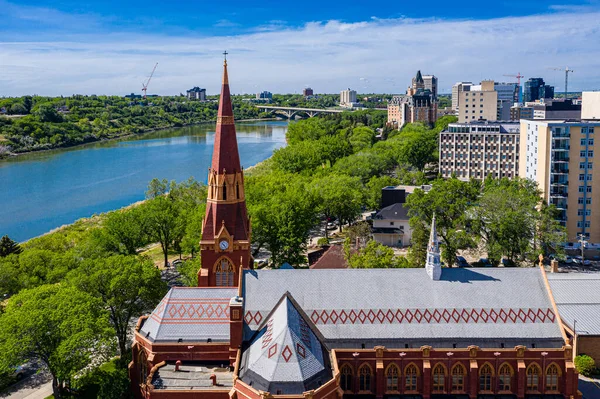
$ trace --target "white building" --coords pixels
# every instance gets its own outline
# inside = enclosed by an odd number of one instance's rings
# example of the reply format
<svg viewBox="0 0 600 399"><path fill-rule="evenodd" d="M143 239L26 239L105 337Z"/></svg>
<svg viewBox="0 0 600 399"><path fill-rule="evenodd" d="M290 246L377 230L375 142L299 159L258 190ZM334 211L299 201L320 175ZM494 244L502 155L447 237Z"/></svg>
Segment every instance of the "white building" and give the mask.
<svg viewBox="0 0 600 399"><path fill-rule="evenodd" d="M343 106L350 106L350 107L357 103L357 92L349 88L346 90L341 91L340 96L340 105Z"/></svg>

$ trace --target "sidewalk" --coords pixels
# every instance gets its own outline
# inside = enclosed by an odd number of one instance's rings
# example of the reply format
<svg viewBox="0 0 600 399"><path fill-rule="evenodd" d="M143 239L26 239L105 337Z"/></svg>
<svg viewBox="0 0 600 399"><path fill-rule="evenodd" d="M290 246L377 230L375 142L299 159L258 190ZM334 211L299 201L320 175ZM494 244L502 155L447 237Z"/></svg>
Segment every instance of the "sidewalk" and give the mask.
<svg viewBox="0 0 600 399"><path fill-rule="evenodd" d="M0 398L17 399L43 399L51 395L52 395L52 383L48 373L42 373L40 374L35 374L15 384L5 391L0 394Z"/></svg>

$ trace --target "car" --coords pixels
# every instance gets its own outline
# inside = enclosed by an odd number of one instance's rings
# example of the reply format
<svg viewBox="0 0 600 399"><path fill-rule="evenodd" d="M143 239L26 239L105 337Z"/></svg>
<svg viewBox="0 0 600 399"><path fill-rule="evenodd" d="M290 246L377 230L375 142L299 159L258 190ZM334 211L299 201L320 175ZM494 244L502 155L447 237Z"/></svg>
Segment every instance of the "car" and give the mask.
<svg viewBox="0 0 600 399"><path fill-rule="evenodd" d="M14 378L19 381L23 378L25 377L25 365L20 365L15 368L12 373L13 378Z"/></svg>
<svg viewBox="0 0 600 399"><path fill-rule="evenodd" d="M481 267L493 267L493 265L489 260L488 258L480 258L478 262L479 263Z"/></svg>
<svg viewBox="0 0 600 399"><path fill-rule="evenodd" d="M573 259L572 257L567 255L567 256L564 257L564 263L570 264L573 263Z"/></svg>
<svg viewBox="0 0 600 399"><path fill-rule="evenodd" d="M177 259L173 261L172 264L173 266L177 266L183 263L184 262L180 259Z"/></svg>
<svg viewBox="0 0 600 399"><path fill-rule="evenodd" d="M336 225L334 222L331 222L327 223L327 227L326 225L327 230L332 230L338 227Z"/></svg>
<svg viewBox="0 0 600 399"><path fill-rule="evenodd" d="M515 262L507 258L503 258L501 261L503 267L516 267L516 266Z"/></svg>
<svg viewBox="0 0 600 399"><path fill-rule="evenodd" d="M470 267L470 265L467 261L463 256L456 256L456 262L459 267Z"/></svg>

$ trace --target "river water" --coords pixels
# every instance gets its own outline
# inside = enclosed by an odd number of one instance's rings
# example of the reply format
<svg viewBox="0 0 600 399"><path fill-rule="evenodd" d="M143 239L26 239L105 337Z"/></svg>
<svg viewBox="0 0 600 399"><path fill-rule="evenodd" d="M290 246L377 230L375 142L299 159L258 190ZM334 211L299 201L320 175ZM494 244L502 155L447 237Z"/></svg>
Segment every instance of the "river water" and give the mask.
<svg viewBox="0 0 600 399"><path fill-rule="evenodd" d="M154 178L182 181L192 177L206 183L207 175L211 160L214 141L214 125L207 124L159 131L122 140L91 144L69 149L22 155L0 163L0 236L7 234L15 241L23 241L79 219L123 207L143 199L149 181ZM269 158L275 149L284 146L287 122L275 121L236 123L238 144L242 166L247 168Z"/></svg>

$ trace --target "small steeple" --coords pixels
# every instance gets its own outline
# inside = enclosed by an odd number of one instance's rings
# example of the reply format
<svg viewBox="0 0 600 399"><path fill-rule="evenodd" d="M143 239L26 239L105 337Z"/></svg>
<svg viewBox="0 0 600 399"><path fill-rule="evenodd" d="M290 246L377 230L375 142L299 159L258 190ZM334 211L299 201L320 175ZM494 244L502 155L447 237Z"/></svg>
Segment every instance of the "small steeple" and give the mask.
<svg viewBox="0 0 600 399"><path fill-rule="evenodd" d="M416 75L415 80L418 83L424 83L424 81L420 70L419 69Z"/></svg>
<svg viewBox="0 0 600 399"><path fill-rule="evenodd" d="M436 227L435 220L435 214L433 214L430 236L428 247L426 265L425 267L428 274L432 280L440 280L442 272L440 258L440 253L439 244Z"/></svg>

